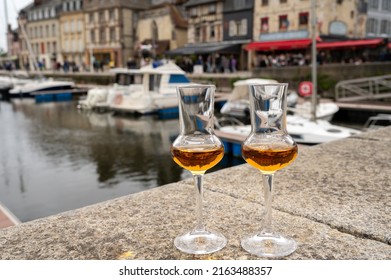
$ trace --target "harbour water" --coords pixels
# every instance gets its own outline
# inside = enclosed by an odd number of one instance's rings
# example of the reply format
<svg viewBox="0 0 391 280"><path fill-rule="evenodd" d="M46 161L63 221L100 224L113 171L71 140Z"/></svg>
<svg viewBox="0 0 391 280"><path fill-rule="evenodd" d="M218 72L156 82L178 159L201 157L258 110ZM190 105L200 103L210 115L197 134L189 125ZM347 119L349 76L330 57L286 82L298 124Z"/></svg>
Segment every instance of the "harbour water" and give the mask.
<svg viewBox="0 0 391 280"><path fill-rule="evenodd" d="M177 136L179 128L178 119L160 120L155 116L134 117L130 116L114 116L110 113L101 114L92 112L84 112L77 110L75 102L46 103L35 104L34 100L22 99L9 102L0 101L0 201L20 220L24 222L78 208L114 198L142 191L187 178L191 176L189 172L182 169L173 162L170 152L171 141ZM220 164L209 172L231 166L244 163L242 159L226 155Z"/></svg>

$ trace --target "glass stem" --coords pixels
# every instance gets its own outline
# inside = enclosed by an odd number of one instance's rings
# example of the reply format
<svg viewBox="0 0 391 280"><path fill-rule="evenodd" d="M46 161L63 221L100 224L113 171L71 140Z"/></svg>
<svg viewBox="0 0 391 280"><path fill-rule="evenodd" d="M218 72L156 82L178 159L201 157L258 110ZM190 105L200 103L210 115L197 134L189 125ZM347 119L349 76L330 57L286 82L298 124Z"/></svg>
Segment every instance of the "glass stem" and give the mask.
<svg viewBox="0 0 391 280"><path fill-rule="evenodd" d="M261 232L266 233L271 233L272 229L271 230L272 212L272 198L273 182L273 178L274 174L262 174L264 190L264 200L265 208L263 224Z"/></svg>
<svg viewBox="0 0 391 280"><path fill-rule="evenodd" d="M205 231L205 227L203 221L203 174L195 174L193 175L194 179L194 183L196 188L196 210L197 222L196 226L195 231Z"/></svg>

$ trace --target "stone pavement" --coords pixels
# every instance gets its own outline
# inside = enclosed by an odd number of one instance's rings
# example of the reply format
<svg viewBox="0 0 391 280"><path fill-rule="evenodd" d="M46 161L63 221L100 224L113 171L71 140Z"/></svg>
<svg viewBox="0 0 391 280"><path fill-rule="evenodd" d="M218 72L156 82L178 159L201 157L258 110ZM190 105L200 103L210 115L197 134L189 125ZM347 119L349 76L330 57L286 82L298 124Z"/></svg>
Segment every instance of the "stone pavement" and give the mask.
<svg viewBox="0 0 391 280"><path fill-rule="evenodd" d="M173 247L173 239L181 232L191 228L194 223L194 189L192 180L187 180L42 219L0 230L0 259L214 259L259 259L240 248L240 239L244 234L257 230L261 220L262 197L260 172L244 163L238 166L205 175L205 202L204 207L205 219L208 226L221 232L228 238L228 245L220 251L209 255L190 255L182 253ZM297 159L292 165L276 173L273 207L273 228L281 232L293 236L298 243L298 250L284 259L387 259L391 258L391 126L346 139L300 150Z"/></svg>

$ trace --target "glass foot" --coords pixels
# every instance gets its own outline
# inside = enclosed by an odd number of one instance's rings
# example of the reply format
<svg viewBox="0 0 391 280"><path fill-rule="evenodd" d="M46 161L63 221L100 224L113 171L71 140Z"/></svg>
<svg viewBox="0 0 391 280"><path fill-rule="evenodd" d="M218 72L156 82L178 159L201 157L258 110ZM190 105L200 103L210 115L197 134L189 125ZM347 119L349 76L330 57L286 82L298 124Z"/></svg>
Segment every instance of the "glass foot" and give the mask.
<svg viewBox="0 0 391 280"><path fill-rule="evenodd" d="M215 252L220 250L225 247L227 243L227 239L221 234L216 232L208 231L191 231L179 236L175 238L174 243L176 248L186 253L193 254L207 254Z"/></svg>
<svg viewBox="0 0 391 280"><path fill-rule="evenodd" d="M297 244L292 238L286 237L276 233L259 233L244 237L241 241L242 248L251 254L261 257L281 257L289 255L294 252L297 248Z"/></svg>

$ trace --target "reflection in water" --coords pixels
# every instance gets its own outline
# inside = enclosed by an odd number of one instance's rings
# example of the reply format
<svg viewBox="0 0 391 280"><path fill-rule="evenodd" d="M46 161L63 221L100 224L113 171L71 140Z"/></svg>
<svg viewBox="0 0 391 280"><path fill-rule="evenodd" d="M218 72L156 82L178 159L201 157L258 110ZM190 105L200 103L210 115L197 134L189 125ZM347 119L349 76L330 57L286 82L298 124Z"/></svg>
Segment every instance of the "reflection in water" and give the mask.
<svg viewBox="0 0 391 280"><path fill-rule="evenodd" d="M8 103L0 102L0 199L22 222L77 208L98 202L156 187L190 177L191 174L178 167L171 158L170 151L171 140L179 133L178 120L158 120L151 116L137 118L116 116L76 111L76 104L71 102L35 104L33 100L22 99ZM240 160L233 161L227 156L216 169L244 162Z"/></svg>

